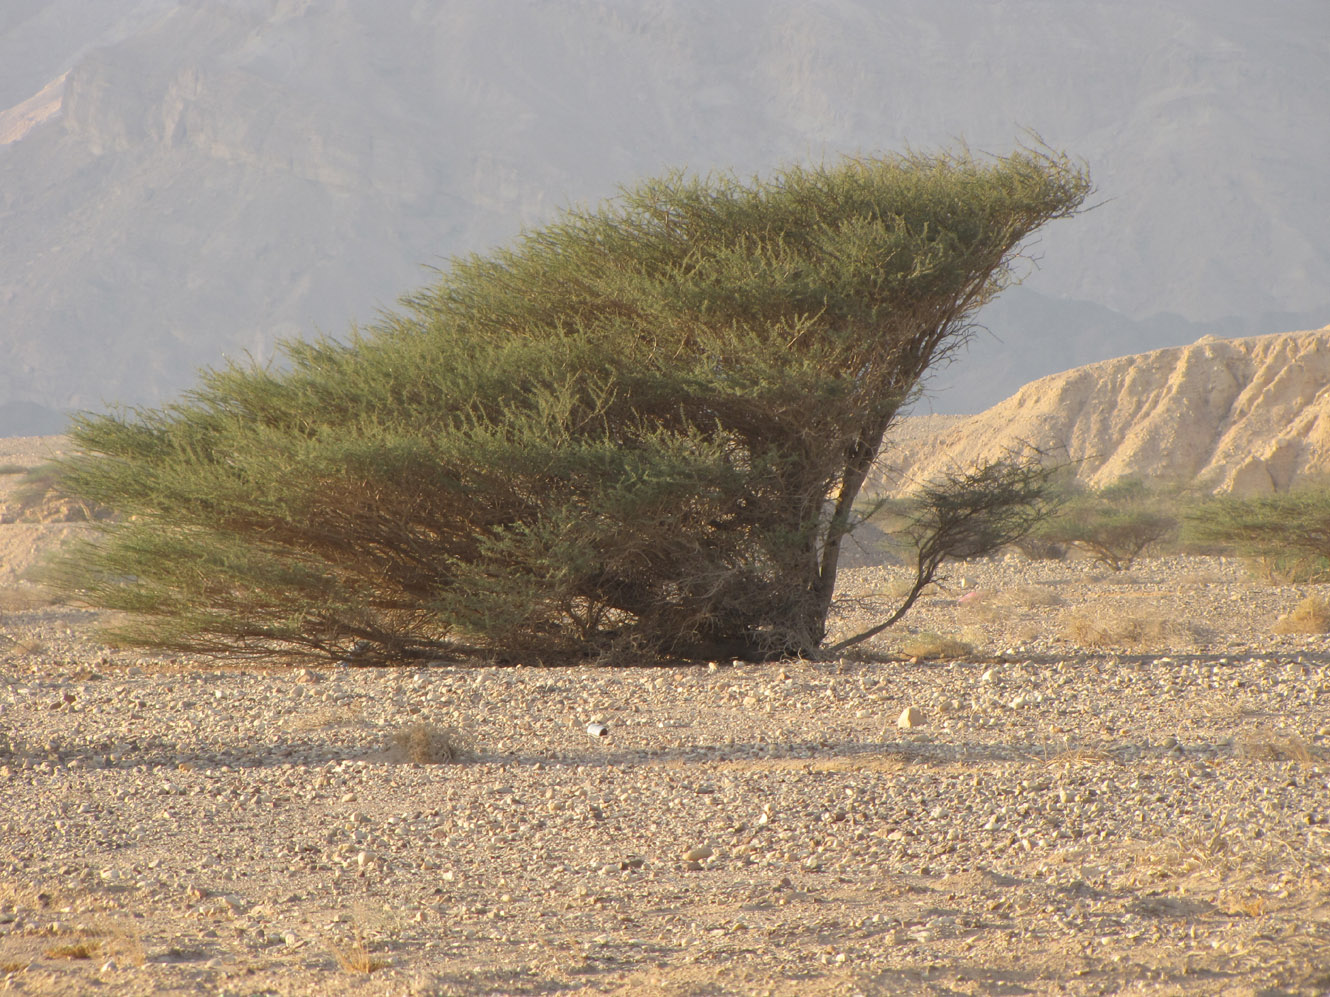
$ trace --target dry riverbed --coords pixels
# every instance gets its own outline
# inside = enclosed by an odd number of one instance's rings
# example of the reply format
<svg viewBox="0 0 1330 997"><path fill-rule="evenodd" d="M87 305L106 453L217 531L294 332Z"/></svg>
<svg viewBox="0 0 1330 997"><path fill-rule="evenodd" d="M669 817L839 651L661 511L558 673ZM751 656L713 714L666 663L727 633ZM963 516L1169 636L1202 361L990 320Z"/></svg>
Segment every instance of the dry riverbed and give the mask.
<svg viewBox="0 0 1330 997"><path fill-rule="evenodd" d="M1271 635L1276 618L1319 589L1269 588L1219 559L1173 558L1109 576L1089 565L1012 560L962 566L907 619L912 630L968 640L975 649L954 663L903 659L907 628L834 661L644 669L279 669L140 658L98 646L89 611L13 603L0 619L0 990L17 993L428 994L1322 994L1330 990L1330 672L1324 635ZM871 621L900 579L887 568L851 572L841 630ZM1082 618L1112 623L1117 648ZM448 732L471 756L448 763ZM909 706L920 725L897 726Z"/></svg>

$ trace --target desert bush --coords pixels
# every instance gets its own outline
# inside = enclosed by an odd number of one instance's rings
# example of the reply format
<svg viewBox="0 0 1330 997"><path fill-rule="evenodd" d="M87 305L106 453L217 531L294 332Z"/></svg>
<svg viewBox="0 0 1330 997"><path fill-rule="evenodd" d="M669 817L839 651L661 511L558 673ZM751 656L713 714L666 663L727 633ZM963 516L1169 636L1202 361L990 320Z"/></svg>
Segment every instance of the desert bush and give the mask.
<svg viewBox="0 0 1330 997"><path fill-rule="evenodd" d="M1068 552L1065 544L1037 536L1031 535L1022 538L1013 545L1028 559L1034 561L1059 561L1064 559Z"/></svg>
<svg viewBox="0 0 1330 997"><path fill-rule="evenodd" d="M1001 591L995 601L1001 605L1030 609L1058 607L1065 604L1065 600L1053 589L1042 585L1017 585Z"/></svg>
<svg viewBox="0 0 1330 997"><path fill-rule="evenodd" d="M362 662L472 654L551 659L600 655L628 647L650 654L752 659L811 652L821 644L855 502L887 432L925 373L966 341L974 312L1010 280L1021 240L1052 219L1073 215L1090 189L1085 171L1058 155L1024 151L985 163L963 153L850 160L831 167L786 170L765 181L674 175L644 183L598 211L570 212L502 252L455 261L437 282L349 342L285 343L285 369L226 368L209 372L185 399L162 409L76 419L71 436L84 455L65 464L62 488L125 515L61 561L65 583L89 602L130 614L110 640L194 653L345 655L363 640ZM948 540L921 538L924 560L975 547L961 511L938 524Z"/></svg>
<svg viewBox="0 0 1330 997"><path fill-rule="evenodd" d="M1265 730L1259 730L1246 733L1235 740L1235 746L1240 756L1265 761L1292 761L1306 765L1322 763L1328 755L1325 749L1309 744L1299 736L1285 732Z"/></svg>
<svg viewBox="0 0 1330 997"><path fill-rule="evenodd" d="M1243 559L1243 563L1248 572L1257 579L1274 586L1322 583L1330 580L1330 559L1306 556L1271 556L1263 557L1251 556Z"/></svg>
<svg viewBox="0 0 1330 997"><path fill-rule="evenodd" d="M350 941L344 944L329 940L325 943L336 964L346 973L368 975L391 965L390 961L373 955L368 944L363 936L358 933Z"/></svg>
<svg viewBox="0 0 1330 997"><path fill-rule="evenodd" d="M975 649L972 645L954 637L928 632L913 635L902 642L900 651L903 655L924 660L951 660L973 655Z"/></svg>
<svg viewBox="0 0 1330 997"><path fill-rule="evenodd" d="M898 607L884 621L829 648L833 654L877 635L898 621L934 582L942 565L951 560L963 561L991 554L1014 543L1048 516L1055 500L1051 494L1051 481L1062 469L1046 463L1044 453L1032 449L1022 454L1009 454L1000 459L969 471L944 474L899 504L896 511L903 521L897 533L914 549L914 576Z"/></svg>
<svg viewBox="0 0 1330 997"><path fill-rule="evenodd" d="M1257 575L1279 584L1318 582L1330 580L1330 487L1308 487L1287 493L1244 499L1228 496L1217 496L1188 510L1184 518L1184 536L1195 542L1217 544L1227 551L1247 558Z"/></svg>
<svg viewBox="0 0 1330 997"><path fill-rule="evenodd" d="M1077 646L1095 649L1120 648L1143 650L1158 650L1194 640L1195 635L1188 626L1176 621L1119 612L1095 612L1074 611L1066 613L1062 622L1062 635Z"/></svg>
<svg viewBox="0 0 1330 997"><path fill-rule="evenodd" d="M1330 604L1319 598L1312 596L1303 600L1290 612L1277 620L1273 629L1276 634L1291 634L1295 633L1318 634L1330 633Z"/></svg>
<svg viewBox="0 0 1330 997"><path fill-rule="evenodd" d="M438 728L427 723L417 723L393 733L388 744L392 753L403 760L419 764L443 764L461 761L474 757L474 745L470 738L453 728Z"/></svg>
<svg viewBox="0 0 1330 997"><path fill-rule="evenodd" d="M1033 529L1024 546L1073 547L1081 549L1114 571L1126 570L1148 549L1176 535L1180 526L1171 497L1149 490L1138 480L1126 479L1111 486L1093 491L1073 491L1066 495L1058 512Z"/></svg>

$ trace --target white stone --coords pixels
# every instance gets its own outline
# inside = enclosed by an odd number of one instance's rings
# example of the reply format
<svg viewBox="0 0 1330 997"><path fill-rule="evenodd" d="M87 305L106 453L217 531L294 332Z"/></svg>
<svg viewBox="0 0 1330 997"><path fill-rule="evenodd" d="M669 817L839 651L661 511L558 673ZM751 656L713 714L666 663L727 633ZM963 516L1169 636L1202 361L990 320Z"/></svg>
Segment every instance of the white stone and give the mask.
<svg viewBox="0 0 1330 997"><path fill-rule="evenodd" d="M909 729L923 726L925 723L925 718L923 713L918 707L912 706L908 706L900 715L897 721L897 727L901 729Z"/></svg>

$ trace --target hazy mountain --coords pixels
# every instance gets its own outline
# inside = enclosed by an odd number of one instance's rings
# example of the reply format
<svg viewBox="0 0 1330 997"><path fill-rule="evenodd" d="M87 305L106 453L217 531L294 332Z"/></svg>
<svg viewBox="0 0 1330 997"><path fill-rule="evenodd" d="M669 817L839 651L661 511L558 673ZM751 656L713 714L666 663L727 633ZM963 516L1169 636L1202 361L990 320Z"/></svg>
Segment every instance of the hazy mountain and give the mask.
<svg viewBox="0 0 1330 997"><path fill-rule="evenodd" d="M970 357L934 378L937 411L978 411L1040 373L1155 346L1330 322L1330 129L1330 5L1321 0L1253 4L1245 0L795 0L618 0L457 0L446 2L324 0L9 0L0 11L0 127L0 432L50 430L31 413L118 401L155 403L190 385L195 368L231 356L268 357L275 336L339 335L426 280L449 256L506 242L559 207L610 196L619 184L674 167L760 172L782 162L966 141L976 150L1008 151L1027 127L1089 161L1103 204L1083 217L1051 227L1032 251L1043 259L1026 284L992 306Z"/></svg>

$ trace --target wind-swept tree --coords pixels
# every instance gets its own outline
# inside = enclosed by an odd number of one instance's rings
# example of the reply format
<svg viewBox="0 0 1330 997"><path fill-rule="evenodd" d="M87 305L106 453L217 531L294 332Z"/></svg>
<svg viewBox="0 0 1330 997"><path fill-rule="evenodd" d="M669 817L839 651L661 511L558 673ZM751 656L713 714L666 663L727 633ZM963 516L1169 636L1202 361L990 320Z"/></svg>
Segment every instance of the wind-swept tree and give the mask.
<svg viewBox="0 0 1330 997"><path fill-rule="evenodd" d="M122 514L96 541L66 556L60 575L92 603L130 614L112 637L135 644L200 652L345 654L356 644L379 661L471 651L510 657L604 656L619 651L753 658L815 651L823 640L851 510L890 425L927 372L967 341L975 311L1009 283L1022 240L1049 221L1075 214L1090 189L1085 170L1056 153L1025 151L983 162L966 153L850 159L832 167L788 169L764 180L674 175L642 184L597 211L570 212L506 250L456 261L430 286L349 342L286 343L282 369L226 368L204 374L198 388L167 408L77 419L72 434L85 455L66 465L64 488Z"/></svg>

